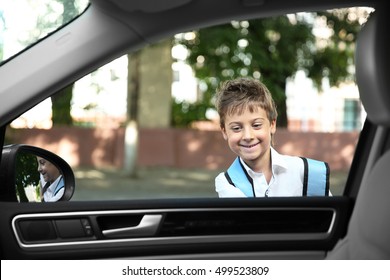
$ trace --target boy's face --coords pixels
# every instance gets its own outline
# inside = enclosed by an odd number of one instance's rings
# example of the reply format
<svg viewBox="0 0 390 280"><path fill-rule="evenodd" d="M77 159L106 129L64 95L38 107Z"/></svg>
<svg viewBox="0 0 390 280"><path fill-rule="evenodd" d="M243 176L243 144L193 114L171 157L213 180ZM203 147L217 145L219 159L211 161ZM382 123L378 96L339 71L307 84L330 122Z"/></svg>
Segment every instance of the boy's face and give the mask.
<svg viewBox="0 0 390 280"><path fill-rule="evenodd" d="M269 164L270 158L271 135L275 133L276 129L276 122L274 121L270 122L264 109L258 108L255 112L250 112L247 108L240 116L239 114L227 115L225 118L225 125L222 129L222 133L225 140L227 140L230 148L233 152L239 156L251 167L259 167L264 165L262 164ZM254 170L258 172L262 170Z"/></svg>
<svg viewBox="0 0 390 280"><path fill-rule="evenodd" d="M38 173L39 171L42 175L45 182L49 182L52 183L60 176L60 172L57 167L50 162L43 158L37 156L38 166Z"/></svg>

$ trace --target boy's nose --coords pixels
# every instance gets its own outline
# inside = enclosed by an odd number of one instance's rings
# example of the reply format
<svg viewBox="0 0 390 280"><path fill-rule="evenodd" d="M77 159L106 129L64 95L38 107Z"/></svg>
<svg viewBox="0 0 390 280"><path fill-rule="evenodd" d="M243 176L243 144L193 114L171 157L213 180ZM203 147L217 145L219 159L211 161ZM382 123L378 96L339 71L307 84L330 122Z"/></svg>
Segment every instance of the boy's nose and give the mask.
<svg viewBox="0 0 390 280"><path fill-rule="evenodd" d="M252 130L253 129L248 128L246 129L244 129L244 133L243 138L246 140L252 140L254 138L254 134Z"/></svg>

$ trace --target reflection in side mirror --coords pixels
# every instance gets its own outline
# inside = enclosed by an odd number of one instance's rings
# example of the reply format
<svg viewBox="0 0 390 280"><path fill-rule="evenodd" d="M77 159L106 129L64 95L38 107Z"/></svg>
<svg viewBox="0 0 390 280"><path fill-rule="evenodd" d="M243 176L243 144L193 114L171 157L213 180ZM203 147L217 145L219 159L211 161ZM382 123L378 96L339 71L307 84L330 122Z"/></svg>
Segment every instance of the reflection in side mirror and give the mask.
<svg viewBox="0 0 390 280"><path fill-rule="evenodd" d="M6 192L11 194L6 200L16 200L11 198L12 194L14 198L20 202L44 202L67 201L72 197L75 187L75 181L73 172L70 167L63 159L52 153L36 147L24 145L10 145L3 148L1 163L1 176L6 179L6 187L10 190Z"/></svg>
<svg viewBox="0 0 390 280"><path fill-rule="evenodd" d="M38 190L40 196L39 197L40 200L46 202L56 201L60 200L64 193L64 181L62 173L53 163L42 157L37 156L38 167L38 171L40 175L39 186Z"/></svg>
<svg viewBox="0 0 390 280"><path fill-rule="evenodd" d="M45 158L26 151L21 150L16 155L15 182L16 190L16 194L18 201L41 202L52 202L60 200L64 193L64 181L62 171L54 164Z"/></svg>

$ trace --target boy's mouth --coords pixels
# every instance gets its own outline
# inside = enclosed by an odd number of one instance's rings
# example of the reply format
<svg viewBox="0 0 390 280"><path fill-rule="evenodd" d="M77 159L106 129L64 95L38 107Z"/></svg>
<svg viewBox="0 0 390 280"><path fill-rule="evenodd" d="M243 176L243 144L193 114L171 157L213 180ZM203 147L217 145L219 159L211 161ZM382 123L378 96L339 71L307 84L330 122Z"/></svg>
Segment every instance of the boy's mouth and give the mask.
<svg viewBox="0 0 390 280"><path fill-rule="evenodd" d="M240 144L241 147L247 148L251 148L256 146L260 143L259 142L251 145L246 145Z"/></svg>

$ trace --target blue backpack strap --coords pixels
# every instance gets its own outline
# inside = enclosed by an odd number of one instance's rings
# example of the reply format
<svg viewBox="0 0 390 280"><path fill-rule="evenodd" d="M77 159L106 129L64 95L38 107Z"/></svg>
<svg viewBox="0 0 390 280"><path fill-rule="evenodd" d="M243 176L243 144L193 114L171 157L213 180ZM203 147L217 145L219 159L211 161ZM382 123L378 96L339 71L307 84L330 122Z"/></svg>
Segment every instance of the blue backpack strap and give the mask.
<svg viewBox="0 0 390 280"><path fill-rule="evenodd" d="M248 197L256 197L253 185L253 179L250 177L245 168L242 164L238 156L225 173L225 176L229 183L234 186L238 188Z"/></svg>
<svg viewBox="0 0 390 280"><path fill-rule="evenodd" d="M322 161L319 161L307 158L301 157L304 163L304 174L303 191L302 196L329 196L329 167L327 163Z"/></svg>
<svg viewBox="0 0 390 280"><path fill-rule="evenodd" d="M64 189L64 181L63 176L58 183L54 191L54 194L52 195L56 195L63 187Z"/></svg>

